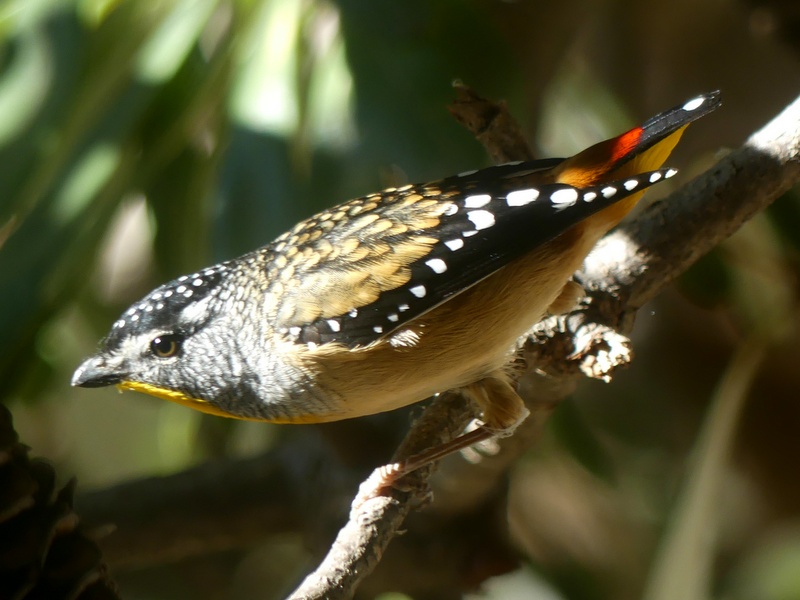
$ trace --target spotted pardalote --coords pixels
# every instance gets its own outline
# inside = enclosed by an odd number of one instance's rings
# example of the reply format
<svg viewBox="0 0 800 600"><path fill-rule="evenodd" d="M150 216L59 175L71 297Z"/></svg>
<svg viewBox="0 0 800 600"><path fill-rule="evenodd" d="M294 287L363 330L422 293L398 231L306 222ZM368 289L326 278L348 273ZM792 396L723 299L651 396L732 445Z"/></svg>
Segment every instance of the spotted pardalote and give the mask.
<svg viewBox="0 0 800 600"><path fill-rule="evenodd" d="M546 314L573 305L576 285L566 285L597 241L632 209L647 188L674 175L675 170L660 168L690 122L713 111L721 103L718 92L695 97L612 139L597 144L570 158L511 163L467 172L433 182L393 188L352 200L311 217L260 249L166 283L135 303L115 322L96 355L85 361L75 372L72 385L90 387L112 385L144 392L215 415L281 423L311 423L344 419L396 409L446 390L460 389L481 407L486 432L510 431L526 415L525 407L503 371L517 338Z"/></svg>

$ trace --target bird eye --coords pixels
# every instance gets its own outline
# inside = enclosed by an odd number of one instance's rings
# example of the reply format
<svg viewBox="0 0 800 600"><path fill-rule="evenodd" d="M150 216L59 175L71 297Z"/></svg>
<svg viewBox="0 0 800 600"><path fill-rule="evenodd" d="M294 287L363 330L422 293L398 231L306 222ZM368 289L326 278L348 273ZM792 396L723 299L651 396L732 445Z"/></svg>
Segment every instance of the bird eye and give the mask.
<svg viewBox="0 0 800 600"><path fill-rule="evenodd" d="M150 343L150 351L156 356L160 358L168 358L176 355L180 349L181 343L181 339L176 334L168 334L154 338Z"/></svg>

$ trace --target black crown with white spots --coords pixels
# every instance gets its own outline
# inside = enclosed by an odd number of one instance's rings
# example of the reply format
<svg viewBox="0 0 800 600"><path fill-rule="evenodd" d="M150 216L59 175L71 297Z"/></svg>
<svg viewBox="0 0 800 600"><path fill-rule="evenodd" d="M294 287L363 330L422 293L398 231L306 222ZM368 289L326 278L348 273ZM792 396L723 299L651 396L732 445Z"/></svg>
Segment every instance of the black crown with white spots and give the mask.
<svg viewBox="0 0 800 600"><path fill-rule="evenodd" d="M149 333L160 330L170 332L174 329L177 315L189 306L198 302L212 294L218 293L221 281L229 269L226 262L188 275L184 275L157 288L131 307L114 323L110 332L105 341L106 346L113 349L120 344L123 339L143 333Z"/></svg>

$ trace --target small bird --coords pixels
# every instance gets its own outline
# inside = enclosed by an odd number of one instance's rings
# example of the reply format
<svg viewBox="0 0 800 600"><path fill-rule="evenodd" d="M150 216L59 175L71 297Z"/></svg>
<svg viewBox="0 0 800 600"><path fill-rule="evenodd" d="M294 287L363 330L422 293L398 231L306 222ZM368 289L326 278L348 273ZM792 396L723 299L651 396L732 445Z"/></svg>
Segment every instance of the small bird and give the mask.
<svg viewBox="0 0 800 600"><path fill-rule="evenodd" d="M96 355L79 365L71 385L89 387L113 385L146 393L215 415L276 423L317 423L369 415L402 407L447 390L460 390L481 408L483 427L402 466L403 472L493 434L509 434L528 413L508 378L507 367L518 338L546 314L572 309L581 291L570 279L594 245L634 207L647 188L676 174L661 167L689 124L720 106L719 91L693 98L612 139L598 143L572 157L510 163L458 174L438 181L388 189L343 203L309 218L260 249L163 284L130 307L113 325Z"/></svg>

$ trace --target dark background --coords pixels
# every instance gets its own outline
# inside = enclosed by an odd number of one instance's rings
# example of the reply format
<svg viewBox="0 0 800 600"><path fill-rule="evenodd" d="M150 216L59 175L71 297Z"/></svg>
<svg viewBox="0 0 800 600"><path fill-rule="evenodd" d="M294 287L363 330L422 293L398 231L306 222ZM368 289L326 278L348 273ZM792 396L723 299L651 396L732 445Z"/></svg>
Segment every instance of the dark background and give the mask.
<svg viewBox="0 0 800 600"><path fill-rule="evenodd" d="M691 127L669 163L682 169L673 187L712 164L716 154L736 146L800 93L800 8L795 2L727 0L505 2L485 0L330 1L291 0L21 1L0 4L0 401L10 405L23 440L67 477L77 474L80 490L101 488L136 477L172 473L219 457L255 455L299 436L319 437L316 428L229 422L133 393L69 388L70 375L128 304L165 280L258 247L315 210L391 185L431 179L489 164L482 147L446 113L453 79L461 79L488 97L507 100L539 156L564 156L614 134L701 91L723 90L723 109ZM720 531L705 520L715 561L710 580L714 598L774 600L800 598L800 352L797 348L800 198L796 189L693 268L668 292L640 312L633 336L636 359L610 386L588 381L555 413L545 440L514 469L510 491L511 535L523 558L521 569L489 585L491 598L639 598L659 560L656 548L676 526L669 518L693 471L689 459L702 427L715 429L704 417L734 354L760 339L768 345L755 377L738 384L751 387L730 461L716 466L723 493L708 515L720 519ZM313 563L299 534L266 537L260 546L130 573L115 568L126 598L279 598ZM366 465L378 465L385 457L363 453L355 435L352 449Z"/></svg>

